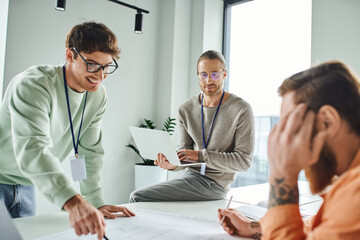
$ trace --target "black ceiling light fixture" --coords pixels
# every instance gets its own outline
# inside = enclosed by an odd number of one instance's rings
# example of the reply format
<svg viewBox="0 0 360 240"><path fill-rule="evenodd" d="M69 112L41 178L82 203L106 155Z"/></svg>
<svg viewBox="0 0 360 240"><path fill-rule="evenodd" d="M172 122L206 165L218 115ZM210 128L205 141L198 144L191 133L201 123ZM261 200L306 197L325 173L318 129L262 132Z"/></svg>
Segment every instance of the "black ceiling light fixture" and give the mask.
<svg viewBox="0 0 360 240"><path fill-rule="evenodd" d="M55 9L59 11L65 11L66 1L67 0L55 0L56 2Z"/></svg>
<svg viewBox="0 0 360 240"><path fill-rule="evenodd" d="M135 17L135 27L134 32L138 34L141 34L142 32L142 19L143 17L142 13L138 11Z"/></svg>
<svg viewBox="0 0 360 240"><path fill-rule="evenodd" d="M109 0L109 1L125 6L129 8L135 9L137 12L135 16L135 25L134 32L138 34L141 34L142 32L142 21L143 17L142 13L144 13L148 14L149 12L148 10L142 9L133 5L128 4L118 0ZM66 0L55 0L56 3L55 8L56 10L61 11L65 11Z"/></svg>
<svg viewBox="0 0 360 240"><path fill-rule="evenodd" d="M148 14L150 12L146 10L145 10L129 4L125 3L121 1L115 0L109 0L109 1L125 6L129 8L135 9L137 12L135 16L135 27L134 32L138 34L141 34L142 32L142 20L143 16L142 13L144 13Z"/></svg>

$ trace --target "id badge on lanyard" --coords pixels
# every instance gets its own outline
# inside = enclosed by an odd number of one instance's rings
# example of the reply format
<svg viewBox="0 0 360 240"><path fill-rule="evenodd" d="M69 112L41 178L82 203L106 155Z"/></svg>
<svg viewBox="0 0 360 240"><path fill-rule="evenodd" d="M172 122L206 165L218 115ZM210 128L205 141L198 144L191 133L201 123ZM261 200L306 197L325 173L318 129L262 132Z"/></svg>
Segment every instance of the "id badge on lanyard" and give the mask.
<svg viewBox="0 0 360 240"><path fill-rule="evenodd" d="M77 138L77 142L75 142L75 139L73 125L72 121L71 114L69 99L67 88L67 85L65 73L65 64L63 67L63 73L65 92L67 103L69 119L72 137L75 156L71 156L70 159L70 163L73 181L79 181L83 180L87 178L86 167L85 159L84 155L79 155L78 152L78 147L81 129L83 121L83 119L86 103L88 92L86 92L86 94L83 108L81 120L78 134Z"/></svg>
<svg viewBox="0 0 360 240"><path fill-rule="evenodd" d="M72 156L70 158L70 162L72 177L74 181L79 181L83 180L87 178L86 168L85 159L84 155L79 155L78 157Z"/></svg>

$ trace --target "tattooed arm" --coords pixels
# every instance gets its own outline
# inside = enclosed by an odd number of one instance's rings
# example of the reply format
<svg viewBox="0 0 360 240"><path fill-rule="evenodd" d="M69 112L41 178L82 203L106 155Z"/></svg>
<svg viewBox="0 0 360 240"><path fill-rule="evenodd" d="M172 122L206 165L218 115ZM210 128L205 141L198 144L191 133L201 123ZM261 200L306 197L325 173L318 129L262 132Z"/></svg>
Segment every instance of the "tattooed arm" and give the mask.
<svg viewBox="0 0 360 240"><path fill-rule="evenodd" d="M256 239L256 240L260 240L262 235L261 230L261 226L259 221L252 221L250 224L251 229L255 230L256 232L250 235L250 237Z"/></svg>
<svg viewBox="0 0 360 240"><path fill-rule="evenodd" d="M274 127L269 136L268 141L268 155L270 166L270 190L268 212L261 221L262 227L262 238L275 240L280 239L298 240L306 238L301 217L299 210L299 194L297 181L300 171L307 168L317 162L326 137L325 133L321 131L314 132L316 116L314 112L308 111L305 104L300 104L296 105L293 103L294 93L289 93L285 94L282 109L280 123Z"/></svg>
<svg viewBox="0 0 360 240"><path fill-rule="evenodd" d="M288 183L284 177L280 178L274 178L270 183L270 191L268 207L269 208L280 205L287 204L299 204L299 192L298 188L297 181Z"/></svg>
<svg viewBox="0 0 360 240"><path fill-rule="evenodd" d="M222 224L223 227L225 231L232 235L235 234L244 237L250 237L255 239L260 240L260 239L262 235L261 226L259 221L254 221L249 219L244 216L238 211L234 209L220 209L219 208L218 213L219 220L220 222L224 215L226 217Z"/></svg>
<svg viewBox="0 0 360 240"><path fill-rule="evenodd" d="M234 209L219 209L218 212L219 222L225 216L225 220L222 224L225 231L232 235L235 234L244 237L249 237L258 240L260 240L262 236L262 231L260 221L254 221L249 219L244 216L238 211ZM284 176L283 178L271 178L269 203L269 209L276 206L280 205L289 204L293 204L298 205L299 201L299 193L297 183L297 179L291 181L292 178L288 177L288 182ZM302 231L302 227L298 228ZM300 214L298 217L301 219Z"/></svg>

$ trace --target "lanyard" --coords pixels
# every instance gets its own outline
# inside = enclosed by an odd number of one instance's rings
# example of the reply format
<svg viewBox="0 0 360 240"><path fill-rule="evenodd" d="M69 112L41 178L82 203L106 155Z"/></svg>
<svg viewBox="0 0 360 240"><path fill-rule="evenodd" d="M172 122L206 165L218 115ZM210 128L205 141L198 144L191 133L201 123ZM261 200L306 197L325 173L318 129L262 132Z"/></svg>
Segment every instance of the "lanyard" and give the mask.
<svg viewBox="0 0 360 240"><path fill-rule="evenodd" d="M77 138L77 142L75 144L75 139L71 114L69 99L67 87L65 72L65 64L63 67L63 76L64 82L65 92L67 103L68 113L71 130L72 135L73 145L75 153L75 157L78 158L78 148L80 133L83 121L83 119L86 103L88 92L86 92L84 104L82 114L79 130Z"/></svg>
<svg viewBox="0 0 360 240"><path fill-rule="evenodd" d="M209 134L206 142L205 140L204 125L203 108L203 95L202 93L201 104L201 113L202 127L203 143L203 147L205 150L209 142L211 133L212 133L212 129L216 118L222 102L224 95L225 91L223 89L223 93L221 97L220 102L218 106L213 120L212 123Z"/></svg>

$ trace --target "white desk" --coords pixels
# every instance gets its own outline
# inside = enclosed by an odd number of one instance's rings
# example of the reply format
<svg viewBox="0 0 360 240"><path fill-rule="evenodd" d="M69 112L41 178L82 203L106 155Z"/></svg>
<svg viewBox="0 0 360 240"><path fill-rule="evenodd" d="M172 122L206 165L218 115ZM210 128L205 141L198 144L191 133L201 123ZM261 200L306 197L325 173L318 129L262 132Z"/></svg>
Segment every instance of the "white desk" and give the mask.
<svg viewBox="0 0 360 240"><path fill-rule="evenodd" d="M217 208L225 208L229 200L219 200L217 201L207 201L185 202L145 202L126 204L121 204L121 206L125 206L131 210L138 209L145 209L170 213L186 216L203 218L217 220ZM66 230L71 228L68 220L68 216L66 212L48 215L40 215L32 217L18 218L13 220L20 233L24 240L39 238ZM244 204L233 202L230 207L236 208Z"/></svg>
<svg viewBox="0 0 360 240"><path fill-rule="evenodd" d="M212 201L180 202L145 202L126 204L120 204L132 210L144 209L170 213L185 216L217 220L217 208L226 208L229 199L224 200ZM63 212L62 213L45 215L40 215L32 217L13 219L14 222L24 240L34 239L71 229L68 219L67 213ZM261 184L236 188L232 189L229 193L227 198L233 195L233 200L230 206L232 208L236 208L246 204L256 205L260 201L268 199L269 189L269 184ZM311 194L307 182L299 182L300 198L300 207L302 214L313 215L315 214L321 205L322 200L319 196Z"/></svg>

